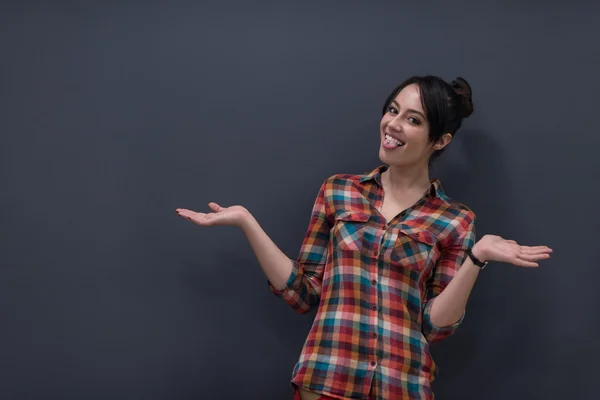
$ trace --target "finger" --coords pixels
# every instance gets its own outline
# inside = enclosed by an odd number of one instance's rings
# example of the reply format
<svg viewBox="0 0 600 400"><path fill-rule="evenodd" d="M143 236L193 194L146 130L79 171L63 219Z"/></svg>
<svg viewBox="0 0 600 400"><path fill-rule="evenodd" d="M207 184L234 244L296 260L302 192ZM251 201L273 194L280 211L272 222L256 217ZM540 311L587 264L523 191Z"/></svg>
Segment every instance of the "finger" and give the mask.
<svg viewBox="0 0 600 400"><path fill-rule="evenodd" d="M192 215L197 213L197 212L187 209L177 209L176 212L181 215Z"/></svg>
<svg viewBox="0 0 600 400"><path fill-rule="evenodd" d="M219 212L224 210L225 208L222 207L216 203L212 202L211 201L208 205L211 210L215 212Z"/></svg>
<svg viewBox="0 0 600 400"><path fill-rule="evenodd" d="M176 211L178 214L184 212L195 212L193 211L188 209L182 208L177 208Z"/></svg>
<svg viewBox="0 0 600 400"><path fill-rule="evenodd" d="M177 212L181 216L191 221L201 225L207 225L211 223L212 222L210 216L210 214L200 213L188 210L181 210Z"/></svg>
<svg viewBox="0 0 600 400"><path fill-rule="evenodd" d="M550 250L552 249L547 246L541 245L537 245L539 246L520 246L523 248L537 250Z"/></svg>
<svg viewBox="0 0 600 400"><path fill-rule="evenodd" d="M519 259L526 261L530 261L532 262L550 258L550 255L546 253L543 253L539 254L522 254L517 257Z"/></svg>
<svg viewBox="0 0 600 400"><path fill-rule="evenodd" d="M540 265L535 262L522 260L520 259L516 259L512 261L512 264L517 266L524 267L534 268L539 266Z"/></svg>
<svg viewBox="0 0 600 400"><path fill-rule="evenodd" d="M184 217L190 216L192 214L196 212L186 209L176 209L176 213L181 216Z"/></svg>
<svg viewBox="0 0 600 400"><path fill-rule="evenodd" d="M182 217L183 217L187 219L191 219L195 217L197 213L189 210L181 210L177 213Z"/></svg>
<svg viewBox="0 0 600 400"><path fill-rule="evenodd" d="M548 253L552 253L552 249L546 246L521 246L521 249L520 249L522 253L533 254Z"/></svg>
<svg viewBox="0 0 600 400"><path fill-rule="evenodd" d="M539 264L535 261L539 261L539 260L536 256L520 254L512 259L511 262L514 265L524 267L539 267Z"/></svg>

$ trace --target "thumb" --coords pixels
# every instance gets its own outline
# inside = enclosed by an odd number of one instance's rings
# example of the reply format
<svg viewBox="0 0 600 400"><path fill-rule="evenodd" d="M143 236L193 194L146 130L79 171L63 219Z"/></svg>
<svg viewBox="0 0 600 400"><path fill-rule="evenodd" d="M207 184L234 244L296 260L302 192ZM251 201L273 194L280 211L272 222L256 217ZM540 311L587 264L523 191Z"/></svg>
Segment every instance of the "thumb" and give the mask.
<svg viewBox="0 0 600 400"><path fill-rule="evenodd" d="M225 209L216 203L212 202L211 201L208 205L211 210L215 212L219 212L223 210Z"/></svg>

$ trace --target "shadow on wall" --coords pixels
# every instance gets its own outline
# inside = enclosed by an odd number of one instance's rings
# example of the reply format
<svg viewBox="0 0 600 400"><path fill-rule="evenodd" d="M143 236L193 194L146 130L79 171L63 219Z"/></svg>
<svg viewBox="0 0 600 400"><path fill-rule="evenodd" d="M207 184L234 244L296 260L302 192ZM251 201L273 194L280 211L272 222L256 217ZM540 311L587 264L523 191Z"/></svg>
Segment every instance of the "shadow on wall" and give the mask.
<svg viewBox="0 0 600 400"><path fill-rule="evenodd" d="M514 199L510 181L510 171L506 163L501 146L482 131L464 130L449 149L432 167L432 176L440 178L446 191L450 197L466 205L475 212L477 217L476 224L477 239L488 233L502 236L511 232L514 224L514 215L513 211ZM510 317L507 305L495 300L494 292L498 290L501 279L479 279L474 288L467 307L467 316L455 336L448 339L439 346L433 346L432 353L441 371L434 384L434 388L439 396L452 398L453 393L464 392L465 383L475 377L467 375L467 370L472 375L473 368L468 365L481 362L490 352L489 345L502 343L502 338L491 338L482 334L488 332L490 328L509 321ZM488 276L494 274L494 268L485 271ZM482 369L480 378L485 380L486 372Z"/></svg>

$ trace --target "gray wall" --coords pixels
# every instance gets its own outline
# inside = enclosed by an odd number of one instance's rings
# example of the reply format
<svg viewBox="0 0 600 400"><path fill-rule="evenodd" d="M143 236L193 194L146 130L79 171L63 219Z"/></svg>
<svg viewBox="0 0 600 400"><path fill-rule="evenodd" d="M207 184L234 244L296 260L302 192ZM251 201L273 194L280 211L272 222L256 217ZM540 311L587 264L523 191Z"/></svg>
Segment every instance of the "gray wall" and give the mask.
<svg viewBox="0 0 600 400"><path fill-rule="evenodd" d="M0 180L0 399L177 399L181 398L266 399L289 399L289 378L314 314L297 315L271 293L242 233L232 228L201 229L176 216L176 206L205 210L207 201L246 205L287 255L296 256L320 182L338 172L360 173L378 166L378 124L380 105L393 86L411 74L438 74L448 79L463 75L473 86L476 111L434 170L450 194L478 212L478 234L499 233L529 244L545 243L555 249L554 257L536 271L494 264L482 273L470 300L466 319L458 334L433 348L441 372L434 386L440 399L591 399L597 396L600 314L598 247L598 134L599 52L598 3L576 1L550 6L542 2L492 1L407 3L395 1L248 2L240 1L197 4L122 1L103 4L4 1L0 7Z"/></svg>

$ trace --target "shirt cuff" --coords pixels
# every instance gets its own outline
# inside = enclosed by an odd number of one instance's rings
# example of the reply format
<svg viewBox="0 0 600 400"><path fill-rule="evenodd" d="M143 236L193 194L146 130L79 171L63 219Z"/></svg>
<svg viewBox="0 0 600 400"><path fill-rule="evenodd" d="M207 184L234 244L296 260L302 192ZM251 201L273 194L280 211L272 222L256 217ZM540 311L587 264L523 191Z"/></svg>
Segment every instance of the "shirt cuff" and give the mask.
<svg viewBox="0 0 600 400"><path fill-rule="evenodd" d="M458 321L451 325L442 327L439 327L433 324L431 320L431 308L434 301L429 301L426 305L424 309L423 316L423 323L428 329L429 336L436 337L444 337L454 333L459 326L463 321L465 317L465 310L462 314Z"/></svg>
<svg viewBox="0 0 600 400"><path fill-rule="evenodd" d="M270 281L267 281L269 288L276 296L280 297L284 295L286 291L291 290L295 285L295 281L297 280L299 273L299 265L297 261L292 262L292 269L290 275L283 288L279 290L274 287Z"/></svg>

